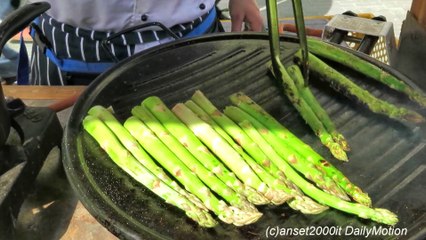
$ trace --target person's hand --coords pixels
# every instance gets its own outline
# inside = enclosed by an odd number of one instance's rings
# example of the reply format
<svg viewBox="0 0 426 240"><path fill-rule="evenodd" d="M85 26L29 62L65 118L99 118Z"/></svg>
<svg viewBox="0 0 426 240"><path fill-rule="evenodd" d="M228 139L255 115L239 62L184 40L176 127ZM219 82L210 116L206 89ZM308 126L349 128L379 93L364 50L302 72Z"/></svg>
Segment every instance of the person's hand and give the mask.
<svg viewBox="0 0 426 240"><path fill-rule="evenodd" d="M263 21L258 7L255 0L229 0L229 8L232 24L231 30L235 32L242 31L243 23L246 23L251 31L263 31Z"/></svg>

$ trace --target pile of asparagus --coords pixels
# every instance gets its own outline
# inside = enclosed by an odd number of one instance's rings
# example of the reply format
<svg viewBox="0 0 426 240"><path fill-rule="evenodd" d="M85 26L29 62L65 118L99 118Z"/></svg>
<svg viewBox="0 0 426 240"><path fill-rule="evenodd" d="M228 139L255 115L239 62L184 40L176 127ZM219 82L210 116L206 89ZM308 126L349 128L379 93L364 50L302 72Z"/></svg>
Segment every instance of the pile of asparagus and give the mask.
<svg viewBox="0 0 426 240"><path fill-rule="evenodd" d="M116 164L131 176L167 202L183 210L187 216L203 227L214 227L217 223L217 218L226 223L238 226L246 225L256 222L262 215L255 206L269 204L280 205L286 203L290 207L305 214L318 214L331 207L364 218L390 225L396 224L398 219L395 214L385 209L373 208L370 197L356 186L335 167L294 135L251 99L241 92L231 95L230 99L234 106L228 106L222 112L213 105L202 92L196 91L190 100L184 103L178 103L171 110L157 96L148 97L131 111L132 115L122 123L116 119L112 110L99 106L92 106L83 122L83 127L99 144Z"/></svg>
<svg viewBox="0 0 426 240"><path fill-rule="evenodd" d="M374 96L369 92L354 83L349 79L328 65L319 58L317 56L339 63L383 84L392 89L402 93L409 97L409 99L418 104L421 108L426 108L426 95L421 91L411 87L391 74L371 63L353 54L335 46L314 38L308 38L309 58L309 67L310 71L319 76L321 80L325 81L337 91L341 93L348 98L364 105L374 113L381 114L400 121L412 122L416 124L425 122L425 118L420 114L412 110L389 103ZM273 72L274 75L280 74L279 80L282 81L283 89L285 94L302 117L318 137L323 145L327 147L336 159L344 161L348 161L347 153L350 149L349 144L341 133L338 132L333 122L330 118L327 113L318 102L304 81L301 71L296 64L290 66L278 73ZM295 63L300 62L302 58L302 54L299 50L295 55Z"/></svg>

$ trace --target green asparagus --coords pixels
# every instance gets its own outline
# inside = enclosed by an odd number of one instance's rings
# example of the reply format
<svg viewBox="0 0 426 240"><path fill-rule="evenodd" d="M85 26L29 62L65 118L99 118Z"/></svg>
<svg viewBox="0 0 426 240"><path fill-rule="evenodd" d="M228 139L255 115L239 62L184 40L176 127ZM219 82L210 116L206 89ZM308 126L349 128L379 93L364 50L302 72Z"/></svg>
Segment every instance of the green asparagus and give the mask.
<svg viewBox="0 0 426 240"><path fill-rule="evenodd" d="M321 60L312 54L309 55L310 63L310 67L311 71L316 73L324 80L329 82L338 90L343 92L345 96L353 98L365 105L373 112L386 115L391 118L404 121L409 121L415 123L421 123L425 121L422 115L412 110L403 107L399 107L390 103L377 98L370 93L366 90L362 88L357 85L340 73L329 66ZM300 58L300 52L295 54L296 58Z"/></svg>
<svg viewBox="0 0 426 240"><path fill-rule="evenodd" d="M318 168L325 172L328 176L333 178L336 183L350 196L356 201L367 206L371 206L371 201L370 197L354 184L340 171L327 161L308 145L301 140L286 128L260 106L246 95L240 92L230 96L231 102L249 114L266 127L278 137L282 142L292 146L294 150L301 154L305 158L313 163Z"/></svg>
<svg viewBox="0 0 426 240"><path fill-rule="evenodd" d="M142 106L137 106L132 109L133 115L143 121L146 125L168 148L174 152L177 157L201 179L209 188L227 201L233 208L235 218L233 222L237 226L246 225L252 223L259 219L262 215L252 204L247 201L245 197L236 192L225 184L212 173L181 144L177 139L172 136L150 112Z"/></svg>
<svg viewBox="0 0 426 240"><path fill-rule="evenodd" d="M117 138L127 150L129 150L136 159L145 167L151 171L154 175L162 180L166 184L170 187L174 189L186 197L199 207L207 210L207 209L198 198L188 192L180 187L176 182L169 178L162 168L157 165L154 161L145 151L140 145L137 141L123 126L115 117L109 110L99 105L97 105L90 108L88 114L97 118L103 121L111 131L115 134Z"/></svg>
<svg viewBox="0 0 426 240"><path fill-rule="evenodd" d="M146 168L132 156L133 155L124 148L114 134L100 119L92 116L86 116L83 121L83 127L99 144L116 164L128 174L167 202L179 208L185 212L187 216L197 222L202 226L207 227L214 227L217 223L208 212L200 208L195 205L185 197L166 184L164 184L162 180L152 174L152 172Z"/></svg>
<svg viewBox="0 0 426 240"><path fill-rule="evenodd" d="M334 180L318 169L317 169L315 165L303 157L297 152L292 149L291 145L284 144L266 128L261 125L261 124L248 114L239 108L232 106L227 106L224 111L227 116L237 122L242 122L245 120L249 120L254 127L253 129L258 129L261 135L270 144L264 144L260 146L264 151L268 150L277 152L281 159L283 159L298 170L300 172L308 179L316 183L318 187L344 200L348 200L348 197L345 193L334 181ZM273 160L268 152L268 154L272 162ZM278 166L277 162L274 163ZM259 142L257 142L258 146Z"/></svg>
<svg viewBox="0 0 426 240"><path fill-rule="evenodd" d="M190 192L198 197L208 209L212 211L223 221L227 223L233 223L234 217L232 211L224 201L217 199L215 195L210 190L186 165L182 163L180 159L161 142L149 129L145 124L135 117L131 116L125 121L124 126L137 140L148 153L154 158L174 177Z"/></svg>
<svg viewBox="0 0 426 240"><path fill-rule="evenodd" d="M252 203L256 205L262 205L270 202L267 198L257 191L249 186L242 184L240 180L238 180L234 173L229 170L222 162L218 160L214 154L202 143L186 125L179 120L164 104L158 97L149 97L143 101L142 105L146 107L162 124L166 129L198 159L205 165L205 167L214 173L226 184L237 192L243 194Z"/></svg>
<svg viewBox="0 0 426 240"><path fill-rule="evenodd" d="M186 103L188 107L202 119L213 127L227 142L231 144L236 142L244 149L246 149L247 153L258 163L264 168L268 169L268 171L279 179L281 172L278 167L271 163L270 159L261 151L259 151L255 143L249 139L239 126L234 122L218 110L208 99L202 92L198 90L193 95L191 98L195 105L192 105L190 101ZM196 110L198 106L200 109Z"/></svg>
<svg viewBox="0 0 426 240"><path fill-rule="evenodd" d="M279 205L287 201L292 198L291 191L280 178L281 171L274 165L272 165L268 159L261 159L261 161L256 161L243 150L230 136L207 115L202 108L200 108L197 104L190 100L184 104L202 120L208 124L234 149L241 155L246 162L267 185L277 193L271 201L274 205Z"/></svg>
<svg viewBox="0 0 426 240"><path fill-rule="evenodd" d="M296 190L286 181L279 181L280 186L292 197L289 201L289 206L296 210L302 211L303 213L312 214L317 214L327 209L327 207L317 203L308 198ZM253 137L253 133L257 134L257 131L253 127L251 123L247 121L239 122L239 125L249 137ZM265 149L260 144L257 150L262 151ZM271 164L277 164L279 161L272 161ZM259 142L253 141L257 144ZM262 137L259 134L258 137Z"/></svg>
<svg viewBox="0 0 426 240"><path fill-rule="evenodd" d="M300 175L290 166L289 162L294 162L296 159L288 159L288 162L284 160L275 162L279 158L270 158L286 175L289 179L291 181L295 184L306 194L320 203L337 209L349 213L354 214L362 218L371 219L378 222L390 225L394 225L399 221L396 215L388 210L379 208L371 208L361 204L349 202L323 191L312 184ZM262 133L265 129L257 129L256 124L256 120L252 118L249 118L250 123L254 125L254 129L258 130L259 135L264 136ZM238 111L231 111L230 114L235 121L241 120L241 118L233 114ZM264 137L262 139L269 142L268 139L273 138L271 135ZM318 180L308 176L307 178L315 182ZM228 114L230 110L225 109L225 114ZM279 149L275 148L273 149L279 152ZM241 111L237 114L240 115Z"/></svg>
<svg viewBox="0 0 426 240"><path fill-rule="evenodd" d="M291 197L287 202L289 206L295 210L300 211L305 214L317 214L325 211L328 207L317 203L308 197L303 194L296 186L287 179L281 170L265 156L265 158L259 157L257 163L264 167L271 174L279 180L278 184L280 184L285 187L284 191L288 193L289 197ZM243 155L244 151L236 142L241 143L242 141L238 140L239 138L237 134L235 137L235 141L227 134L231 134L231 131L227 133L223 128L218 125L205 111L194 102L191 100L189 100L184 104L199 116L198 117L212 126L227 142L231 144L233 148ZM213 104L209 104L203 103L207 108L205 109L209 109L214 113L219 113L214 109L212 109L208 106L212 106L215 108ZM209 102L207 98L205 98L201 92L196 91L193 97L197 95L201 94L200 100L204 102L203 98ZM256 153L259 152L263 155L258 156L264 156L263 151L259 149L257 149ZM251 144L249 144L245 147L250 147ZM232 120L228 119L233 123L235 124ZM224 123L223 126L227 126ZM256 149L254 146L252 149ZM226 117L225 115L222 116Z"/></svg>
<svg viewBox="0 0 426 240"><path fill-rule="evenodd" d="M334 141L332 137L310 106L302 96L296 86L295 80L291 77L289 73L286 71L282 79L283 80L282 84L285 94L300 115L310 127L313 131L318 137L322 144L327 147L335 158L344 161L349 161L346 153L339 144ZM275 73L272 68L271 71L276 79Z"/></svg>
<svg viewBox="0 0 426 240"><path fill-rule="evenodd" d="M405 94L412 100L418 103L421 107L426 107L426 95L422 92L411 87L404 82L400 80L393 75L377 66L368 62L357 56L347 51L341 49L337 47L319 40L312 38L308 38L309 51L317 55L334 61L344 65L354 70L383 83L393 89L401 92Z"/></svg>
<svg viewBox="0 0 426 240"><path fill-rule="evenodd" d="M253 170L259 177L267 186L267 187L272 190L265 194L271 201L274 205L280 205L284 203L293 198L292 192L280 179L276 178L252 159L249 155L242 151L240 154L245 161Z"/></svg>
<svg viewBox="0 0 426 240"><path fill-rule="evenodd" d="M310 89L309 86L305 86L303 77L302 73L300 69L297 65L292 65L287 68L288 73L294 81L299 91L301 96L307 103L311 108L317 117L324 126L326 131L330 134L334 142L338 143L344 151L350 151L349 145L346 140L342 134L338 132L333 122L330 118L328 114L322 107L313 94Z"/></svg>
<svg viewBox="0 0 426 240"><path fill-rule="evenodd" d="M176 104L172 109L173 113L192 130L192 131L211 151L219 157L226 166L230 169L246 184L252 187L269 199L271 200L275 197L273 192L256 174L253 170L235 150L224 140L207 124L200 119L183 104Z"/></svg>

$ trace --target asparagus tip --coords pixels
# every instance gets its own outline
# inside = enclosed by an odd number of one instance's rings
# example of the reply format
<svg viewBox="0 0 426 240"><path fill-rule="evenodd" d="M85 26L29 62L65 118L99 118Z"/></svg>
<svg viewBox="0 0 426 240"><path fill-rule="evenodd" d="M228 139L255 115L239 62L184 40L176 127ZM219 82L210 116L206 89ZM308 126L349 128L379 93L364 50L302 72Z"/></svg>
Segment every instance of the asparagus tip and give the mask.
<svg viewBox="0 0 426 240"><path fill-rule="evenodd" d="M293 198L293 196L281 190L269 188L265 195L274 205L280 205L286 202L292 198Z"/></svg>
<svg viewBox="0 0 426 240"><path fill-rule="evenodd" d="M342 190L340 189L342 188L337 187L337 188L326 190L324 190L324 191L341 199L347 201L351 201L351 200L346 193Z"/></svg>
<svg viewBox="0 0 426 240"><path fill-rule="evenodd" d="M255 205L264 205L269 203L269 200L264 196L260 193L256 191L252 188L248 186L244 185L243 195L246 196L246 197L249 202Z"/></svg>
<svg viewBox="0 0 426 240"><path fill-rule="evenodd" d="M415 102L417 102L422 108L426 108L426 96L423 95L423 94L416 92L413 91L410 95L410 99L414 101Z"/></svg>
<svg viewBox="0 0 426 240"><path fill-rule="evenodd" d="M217 215L219 219L228 224L232 224L234 220L233 211L230 206L225 205L227 204L221 204L223 205L221 210L219 214Z"/></svg>
<svg viewBox="0 0 426 240"><path fill-rule="evenodd" d="M230 208L233 213L233 223L235 226L239 226L248 225L257 221L263 214L260 212L256 210L254 211L244 211L238 208L234 207L230 207Z"/></svg>
<svg viewBox="0 0 426 240"><path fill-rule="evenodd" d="M292 209L297 210L303 213L304 214L318 214L323 212L329 209L329 207L318 203L311 199L311 198L304 196L296 196L295 198L291 199L288 203L288 204Z"/></svg>
<svg viewBox="0 0 426 240"><path fill-rule="evenodd" d="M339 144L335 143L333 144L329 144L331 145L327 147L331 150L330 151L335 158L342 161L348 162L348 157L346 153Z"/></svg>
<svg viewBox="0 0 426 240"><path fill-rule="evenodd" d="M425 118L416 112L411 112L407 113L404 117L404 119L410 122L412 122L416 124L424 123L425 122Z"/></svg>
<svg viewBox="0 0 426 240"><path fill-rule="evenodd" d="M190 218L197 222L200 226L210 228L214 227L219 223L206 211L202 210L201 215L198 211L198 213L195 211L186 211L186 215Z"/></svg>
<svg viewBox="0 0 426 240"><path fill-rule="evenodd" d="M359 192L354 193L352 196L353 200L365 206L370 207L372 206L372 201L370 197L365 193L360 190L359 191Z"/></svg>
<svg viewBox="0 0 426 240"><path fill-rule="evenodd" d="M398 222L398 218L397 215L390 211L386 209L379 208L375 208L374 210L377 214L376 215L372 217L372 220L389 225L394 225Z"/></svg>
<svg viewBox="0 0 426 240"><path fill-rule="evenodd" d="M332 133L333 139L337 144L339 144L342 149L347 152L351 151L351 149L348 142L347 141L344 136L336 131Z"/></svg>

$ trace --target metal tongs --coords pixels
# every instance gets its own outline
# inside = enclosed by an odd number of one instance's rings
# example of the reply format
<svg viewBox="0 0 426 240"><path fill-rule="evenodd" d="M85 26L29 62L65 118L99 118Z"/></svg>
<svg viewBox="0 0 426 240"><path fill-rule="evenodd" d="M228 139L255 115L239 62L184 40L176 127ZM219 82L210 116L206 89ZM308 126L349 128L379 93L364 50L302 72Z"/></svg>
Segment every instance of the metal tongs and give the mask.
<svg viewBox="0 0 426 240"><path fill-rule="evenodd" d="M284 66L281 61L280 46L279 26L277 6L277 0L266 0L269 38L272 60L272 69L276 77L281 78L283 74L288 74ZM302 71L304 78L304 83L306 87L308 85L309 71L308 54L308 50L304 19L302 7L301 0L292 0L293 5L293 9L298 37L300 46L302 53L302 61L301 65Z"/></svg>

